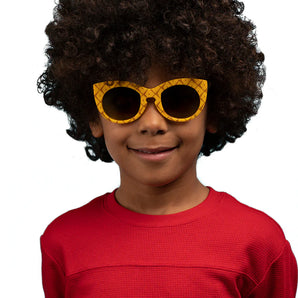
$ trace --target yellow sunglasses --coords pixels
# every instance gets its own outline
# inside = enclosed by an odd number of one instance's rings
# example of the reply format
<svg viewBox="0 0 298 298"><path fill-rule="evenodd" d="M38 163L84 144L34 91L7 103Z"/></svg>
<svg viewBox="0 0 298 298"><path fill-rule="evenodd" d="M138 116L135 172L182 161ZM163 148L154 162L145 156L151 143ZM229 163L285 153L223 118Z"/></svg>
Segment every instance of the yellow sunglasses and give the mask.
<svg viewBox="0 0 298 298"><path fill-rule="evenodd" d="M144 112L148 103L153 101L160 114L169 120L177 122L186 122L198 116L205 106L207 95L208 84L206 80L191 78L181 78L167 81L153 88L147 88L128 81L110 81L100 82L93 85L94 96L97 107L100 113L107 119L115 123L122 124L131 122L137 120Z"/></svg>

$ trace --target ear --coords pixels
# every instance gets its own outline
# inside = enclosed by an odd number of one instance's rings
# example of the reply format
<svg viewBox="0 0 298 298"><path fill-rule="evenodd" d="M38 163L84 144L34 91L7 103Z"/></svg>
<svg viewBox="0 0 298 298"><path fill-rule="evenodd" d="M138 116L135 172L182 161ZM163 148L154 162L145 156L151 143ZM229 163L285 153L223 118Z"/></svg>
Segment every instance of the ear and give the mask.
<svg viewBox="0 0 298 298"><path fill-rule="evenodd" d="M217 126L216 128L215 124L211 123L208 123L206 127L206 131L212 134L215 134L217 131Z"/></svg>
<svg viewBox="0 0 298 298"><path fill-rule="evenodd" d="M98 138L102 136L103 136L103 130L102 125L99 118L95 121L89 122L89 126L93 136L96 138Z"/></svg>

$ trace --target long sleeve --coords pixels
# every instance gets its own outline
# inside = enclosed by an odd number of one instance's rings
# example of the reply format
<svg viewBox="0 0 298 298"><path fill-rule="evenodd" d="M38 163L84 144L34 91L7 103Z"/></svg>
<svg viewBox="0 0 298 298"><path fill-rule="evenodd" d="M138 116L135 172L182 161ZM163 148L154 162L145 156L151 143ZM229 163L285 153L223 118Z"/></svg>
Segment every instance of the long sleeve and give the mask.
<svg viewBox="0 0 298 298"><path fill-rule="evenodd" d="M297 264L294 256L289 245L288 241L283 250L276 260L272 263L270 267L267 271L264 277L261 281L252 291L248 297L251 298L295 298L295 295L297 287Z"/></svg>
<svg viewBox="0 0 298 298"><path fill-rule="evenodd" d="M49 256L41 244L42 258L42 275L43 285L45 296L45 298L64 298L65 286L65 277L63 272L61 268L54 259L50 256Z"/></svg>

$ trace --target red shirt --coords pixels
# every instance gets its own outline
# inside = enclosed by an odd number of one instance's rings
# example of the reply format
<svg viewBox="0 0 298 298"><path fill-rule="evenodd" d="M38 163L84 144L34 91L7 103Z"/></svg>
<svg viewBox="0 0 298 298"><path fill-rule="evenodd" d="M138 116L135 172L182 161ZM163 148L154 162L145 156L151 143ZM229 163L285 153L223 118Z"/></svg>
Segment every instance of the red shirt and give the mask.
<svg viewBox="0 0 298 298"><path fill-rule="evenodd" d="M70 211L59 217L49 225L41 239L43 270L43 285L46 298L58 298L137 297L216 297L223 298L228 297L295 298L297 283L297 263L289 245L281 229L275 221L265 214L240 203L228 194L217 192L210 188L209 195L203 203L189 210L180 213L168 215L146 215L133 212L119 205L115 199L114 193L104 195L93 200L83 207Z"/></svg>

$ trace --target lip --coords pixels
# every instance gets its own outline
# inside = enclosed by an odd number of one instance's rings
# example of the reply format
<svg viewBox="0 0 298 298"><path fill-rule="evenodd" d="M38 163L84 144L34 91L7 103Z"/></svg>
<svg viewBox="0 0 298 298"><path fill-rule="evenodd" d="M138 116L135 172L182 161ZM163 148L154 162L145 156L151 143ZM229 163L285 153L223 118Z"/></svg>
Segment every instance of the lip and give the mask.
<svg viewBox="0 0 298 298"><path fill-rule="evenodd" d="M170 157L173 153L179 146L167 147L163 146L161 147L156 147L150 148L152 147L132 148L127 148L130 150L140 158L145 160L152 161L162 161Z"/></svg>

